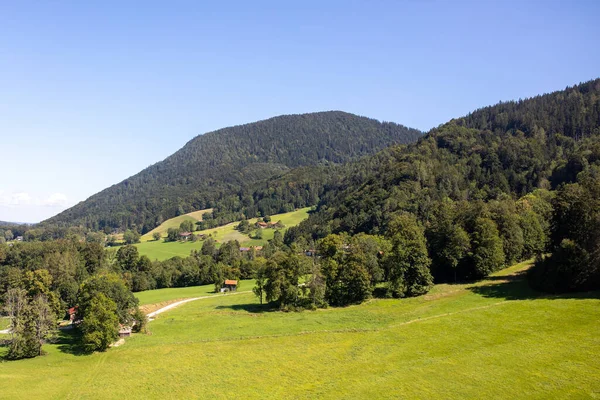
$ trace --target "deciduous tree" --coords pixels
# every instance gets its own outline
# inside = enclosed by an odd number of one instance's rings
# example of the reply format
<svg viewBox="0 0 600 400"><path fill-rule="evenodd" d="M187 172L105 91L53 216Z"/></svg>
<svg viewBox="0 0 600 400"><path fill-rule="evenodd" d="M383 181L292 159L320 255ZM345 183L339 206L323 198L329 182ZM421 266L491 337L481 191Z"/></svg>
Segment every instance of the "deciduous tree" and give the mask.
<svg viewBox="0 0 600 400"><path fill-rule="evenodd" d="M87 351L104 351L113 343L118 339L119 323L119 319L117 313L117 306L115 302L109 298L103 293L98 293L88 302L85 316L81 325L82 335L82 343Z"/></svg>

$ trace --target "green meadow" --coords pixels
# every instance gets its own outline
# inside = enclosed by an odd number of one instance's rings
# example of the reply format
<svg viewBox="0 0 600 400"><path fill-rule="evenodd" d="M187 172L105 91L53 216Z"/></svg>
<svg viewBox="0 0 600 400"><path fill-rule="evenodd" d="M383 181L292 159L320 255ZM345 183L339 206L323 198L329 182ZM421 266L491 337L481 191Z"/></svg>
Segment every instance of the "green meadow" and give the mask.
<svg viewBox="0 0 600 400"><path fill-rule="evenodd" d="M160 315L150 323L150 335L139 334L127 339L125 344L101 354L81 355L65 333L60 343L45 346L48 355L34 359L0 363L0 397L15 399L48 398L108 399L131 398L264 398L337 399L341 398L412 399L452 398L499 399L600 398L600 291L554 297L531 291L521 275L528 264L519 264L476 284L438 285L427 295L408 299L374 299L362 305L296 313L282 313L261 305L251 293L219 295L187 303ZM160 290L156 298L152 292L137 294L144 301L163 301L184 296L183 292ZM199 287L186 294L196 296L206 290Z"/></svg>
<svg viewBox="0 0 600 400"><path fill-rule="evenodd" d="M142 242L153 241L153 234L156 232L160 233L163 237L166 236L167 232L169 228L179 228L181 223L187 220L192 221L194 224L199 221L202 221L202 217L204 213L211 212L213 209L206 209L202 210L196 211L175 217L168 220L164 222L160 225L151 231L142 236L140 239Z"/></svg>
<svg viewBox="0 0 600 400"><path fill-rule="evenodd" d="M151 239L153 231L159 231L165 236L168 229L172 227L179 227L179 225L185 218L201 218L201 214L210 210L197 211L194 215L188 214L174 218L165 222L154 230L142 237L142 242L136 245L140 254L148 256L151 260L163 260L177 256L184 257L189 256L191 251L201 249L203 241L191 242L165 242L161 240L157 241ZM232 240L238 240L242 246L257 246L266 244L268 240L272 239L275 231L274 229L262 229L263 238L259 240L257 239L252 239L247 235L241 233L235 229L239 222L234 222L229 224L211 229L194 232L198 234L212 235L219 244ZM271 216L273 222L281 221L286 226L282 230L283 233L288 228L296 225L308 217L308 212L311 208L304 208L295 211ZM252 223L256 222L256 219L251 219Z"/></svg>
<svg viewBox="0 0 600 400"><path fill-rule="evenodd" d="M175 288L166 288L133 293L138 300L140 305L144 305L153 304L182 299L215 295L214 290L214 284L209 285ZM238 291L246 291L251 290L254 286L254 280L242 280L238 282Z"/></svg>

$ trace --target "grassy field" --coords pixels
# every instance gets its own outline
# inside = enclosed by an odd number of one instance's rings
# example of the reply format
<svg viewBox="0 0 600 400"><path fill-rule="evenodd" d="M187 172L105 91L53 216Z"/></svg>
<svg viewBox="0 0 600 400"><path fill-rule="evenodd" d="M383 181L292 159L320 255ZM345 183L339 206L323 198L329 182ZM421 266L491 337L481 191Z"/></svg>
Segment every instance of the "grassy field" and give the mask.
<svg viewBox="0 0 600 400"><path fill-rule="evenodd" d="M204 241L190 242L180 242L144 241L144 238L151 237L151 232L142 237L142 243L136 244L140 255L145 255L154 260L164 260L176 256L185 257L189 256L191 250L200 250ZM263 238L259 240L252 239L247 235L241 233L233 228L239 224L235 222L220 227L196 232L198 234L212 235L219 243L224 243L231 240L238 240L242 246L253 246L264 245L268 240L272 239L275 231L274 229L263 229ZM283 232L288 228L296 225L308 217L309 207L291 212L272 216L272 221L276 222L281 220L285 227ZM178 227L182 220L178 222L170 222L185 216L180 216L165 222L161 226L155 229L164 229L164 233L170 227ZM252 219L252 224L257 219Z"/></svg>
<svg viewBox="0 0 600 400"><path fill-rule="evenodd" d="M160 225L151 231L147 233L140 238L141 242L153 241L153 234L156 232L160 233L164 237L165 237L169 228L178 228L183 221L188 220L192 221L194 224L199 221L202 221L202 215L207 212L211 212L213 209L206 209L193 212L183 215L175 217L164 222Z"/></svg>
<svg viewBox="0 0 600 400"><path fill-rule="evenodd" d="M203 296L214 295L214 284L208 285L178 288L167 288L134 293L135 297L139 299L139 304L143 305L159 303L167 301ZM239 282L239 290L242 291L251 290L254 285L254 280L243 280Z"/></svg>
<svg viewBox="0 0 600 400"><path fill-rule="evenodd" d="M596 398L600 396L600 335L600 292L560 296L545 296L530 290L519 274L526 265L517 265L477 284L436 286L428 295L410 299L375 299L363 305L299 313L280 313L259 305L253 294L221 295L188 303L161 315L150 324L152 335L135 335L122 346L101 354L78 355L66 339L62 344L44 346L49 355L30 360L0 363L0 383L3 398L20 399L43 398L275 398L336 399L340 398L415 399L449 398L500 399Z"/></svg>

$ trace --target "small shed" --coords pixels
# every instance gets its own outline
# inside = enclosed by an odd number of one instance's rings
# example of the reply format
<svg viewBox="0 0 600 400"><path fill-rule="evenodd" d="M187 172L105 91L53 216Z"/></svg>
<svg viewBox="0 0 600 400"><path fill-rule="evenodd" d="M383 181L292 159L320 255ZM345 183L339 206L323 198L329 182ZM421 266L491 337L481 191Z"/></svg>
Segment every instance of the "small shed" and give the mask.
<svg viewBox="0 0 600 400"><path fill-rule="evenodd" d="M222 286L221 292L234 291L236 291L238 282L237 280L225 280L223 285Z"/></svg>
<svg viewBox="0 0 600 400"><path fill-rule="evenodd" d="M73 322L74 320L75 322L78 307L76 306L68 309L69 320Z"/></svg>
<svg viewBox="0 0 600 400"><path fill-rule="evenodd" d="M131 336L132 331L132 327L130 326L120 325L119 332L119 337L121 337L122 338Z"/></svg>

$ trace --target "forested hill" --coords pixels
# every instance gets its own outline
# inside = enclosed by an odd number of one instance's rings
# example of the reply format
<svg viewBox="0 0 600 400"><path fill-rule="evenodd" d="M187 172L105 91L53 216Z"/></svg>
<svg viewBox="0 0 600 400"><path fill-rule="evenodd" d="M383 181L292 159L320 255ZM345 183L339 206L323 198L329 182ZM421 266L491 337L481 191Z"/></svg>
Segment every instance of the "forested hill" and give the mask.
<svg viewBox="0 0 600 400"><path fill-rule="evenodd" d="M435 213L450 201L464 212L456 211L454 224L465 224L465 210L471 208L473 215L491 215L482 203L507 200L505 212L515 212L510 199L515 200L537 189L553 189L564 183L575 182L579 173L600 169L600 78L560 91L528 99L504 103L480 109L462 118L455 119L432 130L416 143L406 146L395 146L348 166L336 187L330 188L320 201L318 211L298 227L289 230L286 239L288 243L301 237L314 238L322 237L331 232L357 232L384 233L394 214L405 211L412 214L426 226L434 217Z"/></svg>
<svg viewBox="0 0 600 400"><path fill-rule="evenodd" d="M99 193L43 223L66 226L79 225L93 229L114 228L135 228L142 232L149 231L166 219L191 211L213 207L215 202L226 196L244 191L248 187L274 176L279 176L292 168L311 165L333 165L343 163L365 155L372 154L392 144L414 142L422 132L393 123L388 123L337 111L297 115L285 115L254 123L227 128L197 136L170 157Z"/></svg>

